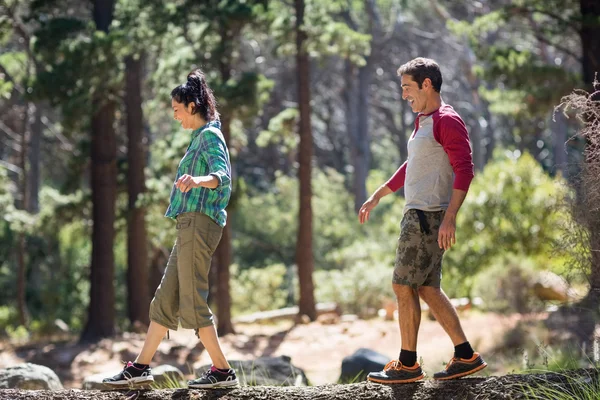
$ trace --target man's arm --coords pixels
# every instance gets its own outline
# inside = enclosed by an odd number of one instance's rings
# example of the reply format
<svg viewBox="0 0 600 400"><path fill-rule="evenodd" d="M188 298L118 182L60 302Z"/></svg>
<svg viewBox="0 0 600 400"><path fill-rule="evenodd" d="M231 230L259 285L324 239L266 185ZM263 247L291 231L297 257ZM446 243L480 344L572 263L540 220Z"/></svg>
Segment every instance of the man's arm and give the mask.
<svg viewBox="0 0 600 400"><path fill-rule="evenodd" d="M361 207L358 214L359 218L359 222L362 224L367 222L369 218L371 211L376 207L380 200L380 199L389 194L393 193L392 189L390 189L386 183L377 189Z"/></svg>
<svg viewBox="0 0 600 400"><path fill-rule="evenodd" d="M450 249L456 242L455 231L456 233L456 216L465 198L474 175L472 156L469 137L465 124L457 115L448 115L438 122L437 129L434 129L434 135L436 139L442 146L447 154L454 173L455 177L451 199L438 233L438 245L445 250Z"/></svg>
<svg viewBox="0 0 600 400"><path fill-rule="evenodd" d="M453 189L451 199L438 233L438 244L440 248L447 250L456 243L456 239L455 235L456 229L456 217L459 210L466 197L467 192L459 189Z"/></svg>

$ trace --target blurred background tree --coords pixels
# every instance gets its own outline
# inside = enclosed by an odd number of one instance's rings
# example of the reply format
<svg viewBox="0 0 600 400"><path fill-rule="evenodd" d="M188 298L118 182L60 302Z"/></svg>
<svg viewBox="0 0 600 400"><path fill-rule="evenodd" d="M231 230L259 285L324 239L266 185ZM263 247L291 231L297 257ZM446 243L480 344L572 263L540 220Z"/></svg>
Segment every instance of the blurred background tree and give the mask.
<svg viewBox="0 0 600 400"><path fill-rule="evenodd" d="M445 285L449 295L473 297L506 264L524 278L534 271L548 270L565 276L577 262L579 252L594 246L580 241L566 250L561 244L569 226L583 226L564 206L564 198L575 196L587 140L576 135L579 123L552 112L562 97L576 88L590 88L600 53L596 1L448 1L378 0L278 2L120 0L101 2L1 0L0 9L0 249L0 333L39 335L54 332L57 318L85 340L94 341L119 331L139 329L147 323L147 307L161 276L174 240L173 222L163 217L177 164L190 138L171 118L169 93L196 66L204 69L217 97L234 170L234 194L229 207L228 227L213 261L211 301L216 311L219 334L234 332L233 316L301 303L301 312L315 319L314 302L335 301L346 311L369 317L392 292L389 283L403 204L402 195L390 196L378 206L368 225L359 226L355 213L366 197L395 171L404 159L414 117L402 99L397 67L416 56L432 57L440 63L444 77L443 98L465 118L471 137L477 175L459 217L458 244L446 256ZM585 285L585 276L600 269L590 259L588 267L569 277L576 284Z"/></svg>

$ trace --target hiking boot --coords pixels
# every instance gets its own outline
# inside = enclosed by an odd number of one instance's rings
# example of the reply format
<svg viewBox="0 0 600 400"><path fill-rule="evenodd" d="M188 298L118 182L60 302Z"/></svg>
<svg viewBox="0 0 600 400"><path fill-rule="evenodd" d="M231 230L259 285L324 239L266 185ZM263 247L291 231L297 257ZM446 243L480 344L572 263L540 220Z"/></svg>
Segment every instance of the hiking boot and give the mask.
<svg viewBox="0 0 600 400"><path fill-rule="evenodd" d="M151 368L149 366L141 369L134 366L133 362L127 362L123 370L118 374L112 377L103 379L102 383L112 387L119 387L143 384L150 384L154 382L154 379L151 372Z"/></svg>
<svg viewBox="0 0 600 400"><path fill-rule="evenodd" d="M418 362L412 367L406 367L398 360L391 361L384 367L383 371L369 373L367 379L372 382L387 384L409 383L417 381L424 378L424 374Z"/></svg>
<svg viewBox="0 0 600 400"><path fill-rule="evenodd" d="M237 387L239 384L234 369L230 369L225 372L223 372L211 365L211 368L204 373L201 377L194 380L188 381L188 387L191 388L209 389L216 388L220 388Z"/></svg>
<svg viewBox="0 0 600 400"><path fill-rule="evenodd" d="M452 358L443 371L435 373L433 378L437 380L450 380L466 376L472 374L485 368L487 365L479 354L475 352L471 359L456 358Z"/></svg>

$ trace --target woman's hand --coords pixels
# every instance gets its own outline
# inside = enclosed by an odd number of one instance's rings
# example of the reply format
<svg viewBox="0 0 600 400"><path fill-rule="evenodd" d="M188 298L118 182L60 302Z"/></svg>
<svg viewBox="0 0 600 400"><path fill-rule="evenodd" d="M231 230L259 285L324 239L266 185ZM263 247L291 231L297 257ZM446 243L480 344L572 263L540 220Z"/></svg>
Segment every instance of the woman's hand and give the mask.
<svg viewBox="0 0 600 400"><path fill-rule="evenodd" d="M194 188L201 187L201 177L194 177L188 174L184 174L176 181L175 185L181 192L185 193Z"/></svg>

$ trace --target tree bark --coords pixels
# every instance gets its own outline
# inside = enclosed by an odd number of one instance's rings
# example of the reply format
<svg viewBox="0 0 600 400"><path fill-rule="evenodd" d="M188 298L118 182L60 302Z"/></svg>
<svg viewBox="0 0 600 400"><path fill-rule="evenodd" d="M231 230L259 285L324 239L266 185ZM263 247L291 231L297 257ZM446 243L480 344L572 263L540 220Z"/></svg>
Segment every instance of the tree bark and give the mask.
<svg viewBox="0 0 600 400"><path fill-rule="evenodd" d="M568 126L566 118L563 113L557 112L554 117L555 121L551 121L550 124L553 140L553 150L554 172L558 174L559 170L566 178L568 171L568 161L567 152L565 147L568 139Z"/></svg>
<svg viewBox="0 0 600 400"><path fill-rule="evenodd" d="M214 256L213 263L213 267L217 269L215 274L217 287L216 293L217 317L217 332L220 336L235 332L232 322L231 311L230 278L230 268L232 257L231 224L227 223L223 230L222 237ZM230 144L230 119L223 115L221 118L221 126L223 134L227 144ZM231 207L227 210L231 214ZM229 214L227 219L231 221Z"/></svg>
<svg viewBox="0 0 600 400"><path fill-rule="evenodd" d="M582 69L584 82L587 90L592 90L595 74L600 72L600 22L598 22L600 17L600 3L596 0L580 0L580 8L583 23L580 31L580 35L582 46Z"/></svg>
<svg viewBox="0 0 600 400"><path fill-rule="evenodd" d="M350 161L353 166L353 184L352 186L355 199L355 210L357 211L363 203L359 203L359 197L356 190L357 186L358 169L360 168L357 161L359 151L358 148L359 135L358 110L358 96L356 73L356 68L350 60L345 60L345 86L344 90L345 112L346 130L349 138L350 150Z"/></svg>
<svg viewBox="0 0 600 400"><path fill-rule="evenodd" d="M370 86L372 78L372 62L369 57L366 57L367 64L358 70L358 108L355 112L358 118L358 123L356 141L353 147L354 151L353 157L354 171L354 183L355 211L358 211L367 198L366 182L370 165L369 126L369 112Z"/></svg>
<svg viewBox="0 0 600 400"><path fill-rule="evenodd" d="M91 123L91 180L93 211L92 254L90 280L90 300L87 323L82 333L81 342L91 342L114 335L114 322L115 318L114 259L113 247L115 231L114 227L115 215L115 205L117 188L116 145L116 136L114 123L116 104L110 100L106 100L101 96L105 93L99 92L93 97L93 113ZM97 29L107 33L111 22L114 8L114 0L95 0L93 13Z"/></svg>
<svg viewBox="0 0 600 400"><path fill-rule="evenodd" d="M307 315L313 322L317 316L314 295L314 286L312 277L314 266L314 261L312 245L312 208L311 165L313 145L311 125L310 90L310 69L309 58L304 46L307 36L303 28L305 4L303 0L295 0L296 20L295 26L296 38L297 86L298 90L299 124L299 131L300 139L298 156L299 162L299 222L296 249L296 262L298 269L300 291L299 306L299 315Z"/></svg>
<svg viewBox="0 0 600 400"><path fill-rule="evenodd" d="M27 281L26 276L27 267L26 260L26 253L27 249L25 232L18 232L17 247L17 261L18 265L17 280L17 305L20 324L26 327L29 325L29 314L26 301L26 285ZM21 149L19 162L21 170L21 178L19 183L20 191L20 200L18 204L18 209L25 209L28 202L28 187L27 164L28 144L29 128L30 104L26 101L23 106L23 125L20 145Z"/></svg>
<svg viewBox="0 0 600 400"><path fill-rule="evenodd" d="M235 333L231 317L230 268L232 257L232 247L231 218L232 209L231 204L227 207L228 217L228 222L223 230L222 237L213 257L212 266L214 270L210 275L213 279L211 290L215 298L217 313L217 333L221 336L231 333ZM221 24L220 35L221 49L222 53L219 62L219 67L222 85L231 79L232 72L232 55L233 51L232 46L239 33L239 27L232 28L225 22ZM221 120L221 130L227 145L231 143L231 110L226 106L222 109ZM233 180L233 162L232 164L232 182Z"/></svg>
<svg viewBox="0 0 600 400"><path fill-rule="evenodd" d="M41 140L43 133L41 106L31 104L34 108L33 115L33 121L30 132L28 158L29 163L28 184L28 200L26 204L26 208L28 212L35 214L39 212L39 197L40 175L40 148Z"/></svg>
<svg viewBox="0 0 600 400"><path fill-rule="evenodd" d="M145 207L138 205L138 201L145 191L145 176L144 172L146 156L145 143L143 132L142 91L141 81L143 56L135 57L131 55L125 58L125 78L126 82L125 99L127 119L128 151L128 253L127 285L128 301L128 316L132 325L140 323L147 326L149 322L149 307L150 299L148 281L148 261L147 238L145 219Z"/></svg>
<svg viewBox="0 0 600 400"><path fill-rule="evenodd" d="M580 0L580 8L582 16L582 26L580 31L580 35L582 44L582 66L584 82L590 93L600 89L600 86L595 86L594 83L596 73L600 72L600 2L593 0ZM600 225L598 222L600 218L599 212L590 210L593 217L589 223L590 235L591 264L590 285L590 292L589 297L596 300L600 298ZM596 148L590 149L590 142L588 139L586 154L586 163L592 165L600 163L600 149ZM590 125L596 121L588 121ZM597 97L595 101L600 101Z"/></svg>

